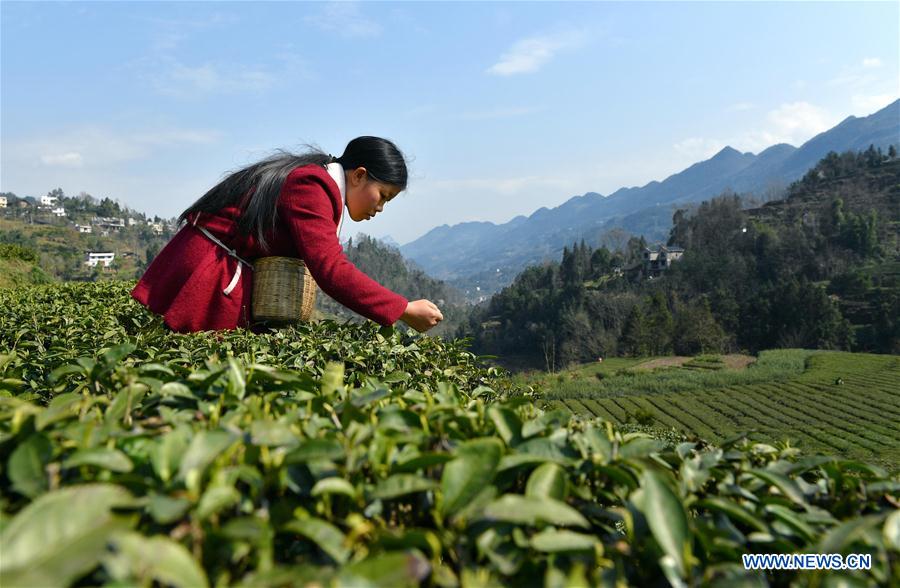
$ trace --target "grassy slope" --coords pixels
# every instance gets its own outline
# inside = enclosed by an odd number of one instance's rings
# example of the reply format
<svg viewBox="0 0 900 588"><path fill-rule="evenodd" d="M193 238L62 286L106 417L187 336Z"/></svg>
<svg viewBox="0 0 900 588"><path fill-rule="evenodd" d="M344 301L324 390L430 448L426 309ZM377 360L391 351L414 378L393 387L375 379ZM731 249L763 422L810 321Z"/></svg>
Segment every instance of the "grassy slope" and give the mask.
<svg viewBox="0 0 900 588"><path fill-rule="evenodd" d="M595 364L551 377L531 375L531 380L551 404L565 407L577 414L594 414L618 423L652 418L653 424L662 428L673 428L717 442L739 433L750 432L753 439L766 442L790 441L804 449L875 461L896 470L900 463L900 356L783 350L762 353L759 364L742 371L671 368L646 374L635 374L623 369L636 365L637 360L621 360ZM603 370L609 375L600 381L592 374ZM797 358L804 358L804 368L797 369Z"/></svg>
<svg viewBox="0 0 900 588"><path fill-rule="evenodd" d="M49 283L53 281L40 267L33 263L17 259L0 259L0 288L12 288L30 285Z"/></svg>

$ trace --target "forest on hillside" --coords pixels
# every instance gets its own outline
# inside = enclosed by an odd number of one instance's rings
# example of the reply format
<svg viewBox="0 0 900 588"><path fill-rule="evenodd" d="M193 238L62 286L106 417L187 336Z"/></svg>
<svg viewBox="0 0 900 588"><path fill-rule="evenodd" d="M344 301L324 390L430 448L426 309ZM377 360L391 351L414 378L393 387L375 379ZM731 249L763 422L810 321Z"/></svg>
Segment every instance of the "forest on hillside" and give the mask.
<svg viewBox="0 0 900 588"><path fill-rule="evenodd" d="M739 194L724 195L704 203L693 212L677 211L667 245L685 248L684 256L659 276L647 271L642 258L648 243L633 237L622 252L590 248L582 242L565 249L562 261L528 268L509 286L473 313L456 335L472 337L475 352L503 356L511 363L552 370L565 365L612 355L685 354L792 347L900 353L900 169L895 147L886 153L874 148L861 152L831 153L787 190L786 198L746 210Z"/></svg>

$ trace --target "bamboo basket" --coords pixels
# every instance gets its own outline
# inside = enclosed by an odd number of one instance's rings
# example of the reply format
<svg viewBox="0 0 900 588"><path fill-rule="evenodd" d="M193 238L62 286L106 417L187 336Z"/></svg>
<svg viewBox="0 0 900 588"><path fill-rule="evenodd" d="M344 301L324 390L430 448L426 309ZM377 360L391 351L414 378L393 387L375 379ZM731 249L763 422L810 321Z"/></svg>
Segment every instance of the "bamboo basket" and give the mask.
<svg viewBox="0 0 900 588"><path fill-rule="evenodd" d="M303 261L296 258L275 256L258 258L254 263L252 313L254 321L273 325L282 325L310 320L314 306L317 286L311 274Z"/></svg>

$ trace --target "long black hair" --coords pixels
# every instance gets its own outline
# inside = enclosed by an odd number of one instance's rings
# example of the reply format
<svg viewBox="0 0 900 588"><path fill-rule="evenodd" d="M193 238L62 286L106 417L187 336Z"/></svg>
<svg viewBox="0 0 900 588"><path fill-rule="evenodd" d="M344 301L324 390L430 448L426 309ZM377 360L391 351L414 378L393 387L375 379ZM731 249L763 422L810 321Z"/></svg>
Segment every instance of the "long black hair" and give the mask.
<svg viewBox="0 0 900 588"><path fill-rule="evenodd" d="M267 158L230 174L179 215L179 221L186 221L189 214L196 212L214 213L228 206L236 206L243 209L238 224L238 230L245 235L254 234L263 250L268 249L266 237L274 231L277 220L277 201L286 177L297 167L311 164L323 166L332 162L340 163L346 171L364 166L372 180L398 187L401 191L406 189L408 177L405 158L395 144L386 139L370 136L361 136L350 141L341 156L336 158L313 146L308 146L306 153L296 154L282 150Z"/></svg>

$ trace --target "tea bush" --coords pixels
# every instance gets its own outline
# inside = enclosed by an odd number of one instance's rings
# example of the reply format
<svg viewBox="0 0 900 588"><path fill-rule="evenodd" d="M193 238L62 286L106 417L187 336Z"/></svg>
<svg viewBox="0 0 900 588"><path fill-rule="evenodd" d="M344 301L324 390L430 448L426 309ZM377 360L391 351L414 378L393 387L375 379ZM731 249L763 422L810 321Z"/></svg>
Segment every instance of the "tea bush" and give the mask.
<svg viewBox="0 0 900 588"><path fill-rule="evenodd" d="M306 585L368 586L641 585L821 584L836 580L886 585L900 573L900 515L896 510L900 481L876 467L832 457L799 455L794 448L752 444L740 437L714 447L698 442L668 442L560 411L543 412L528 393L510 389L502 373L484 367L460 342L451 343L369 325L312 324L263 335L241 332L172 335L127 296L129 284L107 283L36 288L0 293L0 526L0 583L4 586L130 584L281 586ZM862 572L748 572L741 565L742 553L871 553L873 569Z"/></svg>

